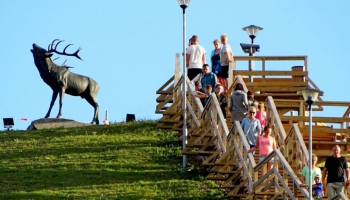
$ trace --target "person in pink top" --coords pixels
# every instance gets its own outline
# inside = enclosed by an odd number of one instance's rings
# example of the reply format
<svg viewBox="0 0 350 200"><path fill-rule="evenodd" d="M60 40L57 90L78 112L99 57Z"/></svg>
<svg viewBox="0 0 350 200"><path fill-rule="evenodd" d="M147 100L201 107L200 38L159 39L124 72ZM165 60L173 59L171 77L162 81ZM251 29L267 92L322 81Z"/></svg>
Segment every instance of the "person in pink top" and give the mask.
<svg viewBox="0 0 350 200"><path fill-rule="evenodd" d="M275 150L277 145L276 144L275 138L271 136L272 128L269 124L264 127L264 131L262 135L258 137L256 143L255 147L251 148L248 152L249 153L256 150L257 149L259 149L259 162L260 162L266 158L273 150ZM273 166L274 159L272 159L267 162L267 171L269 171Z"/></svg>
<svg viewBox="0 0 350 200"><path fill-rule="evenodd" d="M256 113L256 118L260 121L261 127L265 127L265 124L267 116L265 109L264 104L263 102L259 102L258 105L258 109Z"/></svg>

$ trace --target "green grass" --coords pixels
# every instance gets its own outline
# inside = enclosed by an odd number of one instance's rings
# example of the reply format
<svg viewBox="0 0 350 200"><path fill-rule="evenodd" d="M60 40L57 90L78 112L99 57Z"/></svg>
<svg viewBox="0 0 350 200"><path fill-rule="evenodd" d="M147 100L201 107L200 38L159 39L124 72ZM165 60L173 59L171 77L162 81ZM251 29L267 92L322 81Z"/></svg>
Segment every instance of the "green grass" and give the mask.
<svg viewBox="0 0 350 200"><path fill-rule="evenodd" d="M205 180L201 172L195 169L186 173L180 173L182 160L181 149L178 145L175 132L157 129L155 120L124 124L105 126L94 126L79 128L30 131L20 131L0 132L0 199L91 199L180 199L184 200L205 199L223 199L223 193L214 182Z"/></svg>

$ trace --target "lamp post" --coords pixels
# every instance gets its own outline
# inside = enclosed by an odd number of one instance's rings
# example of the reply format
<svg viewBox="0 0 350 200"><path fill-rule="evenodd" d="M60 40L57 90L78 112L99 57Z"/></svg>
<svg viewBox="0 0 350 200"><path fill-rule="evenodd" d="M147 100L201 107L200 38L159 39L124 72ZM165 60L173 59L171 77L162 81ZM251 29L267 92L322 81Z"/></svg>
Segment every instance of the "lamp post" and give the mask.
<svg viewBox="0 0 350 200"><path fill-rule="evenodd" d="M309 178L308 176L309 184L309 200L310 200L314 199L312 197L312 108L311 108L313 103L318 97L323 95L323 92L315 89L305 89L301 91L301 95L302 94L304 99L308 105L309 117Z"/></svg>
<svg viewBox="0 0 350 200"><path fill-rule="evenodd" d="M251 44L249 54L249 56L254 56L254 52L256 51L253 51L254 40L256 37L260 29L261 31L263 28L258 26L252 25L242 28L245 32L246 31L248 35L251 39ZM249 61L249 71L253 71L254 69L254 61L250 60ZM253 76L249 76L249 82L253 82Z"/></svg>
<svg viewBox="0 0 350 200"><path fill-rule="evenodd" d="M187 116L186 107L186 95L187 91L186 82L187 73L186 66L186 15L185 11L188 6L190 2L190 0L177 0L179 4L183 11L183 81L182 90L183 100L182 104L183 110L183 149L187 148L186 147L187 139L187 125L186 114ZM185 155L183 155L183 164L182 171L185 172L187 167L187 156Z"/></svg>

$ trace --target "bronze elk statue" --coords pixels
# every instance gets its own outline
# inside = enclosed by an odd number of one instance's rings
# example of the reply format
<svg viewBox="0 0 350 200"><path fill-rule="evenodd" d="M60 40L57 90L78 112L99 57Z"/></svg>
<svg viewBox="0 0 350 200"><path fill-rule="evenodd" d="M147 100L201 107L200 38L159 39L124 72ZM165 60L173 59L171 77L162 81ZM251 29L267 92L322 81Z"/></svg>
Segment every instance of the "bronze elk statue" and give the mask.
<svg viewBox="0 0 350 200"><path fill-rule="evenodd" d="M51 88L53 92L51 101L50 106L45 118L49 117L53 106L59 93L59 111L57 117L59 119L62 115L62 108L64 93L74 96L79 96L87 101L94 109L94 113L93 118L91 124L99 124L99 107L97 101L97 95L99 91L100 87L98 83L89 77L73 73L69 71L69 67L64 64L60 66L54 63L54 60L51 59L54 53L61 55L69 56L73 56L81 60L82 60L78 54L81 49L80 47L76 52L70 54L66 53L66 49L72 44L67 45L62 52L57 51L57 47L63 40L56 39L49 45L47 50L41 47L34 43L31 51L33 55L35 64L43 81ZM58 42L55 44L56 40Z"/></svg>

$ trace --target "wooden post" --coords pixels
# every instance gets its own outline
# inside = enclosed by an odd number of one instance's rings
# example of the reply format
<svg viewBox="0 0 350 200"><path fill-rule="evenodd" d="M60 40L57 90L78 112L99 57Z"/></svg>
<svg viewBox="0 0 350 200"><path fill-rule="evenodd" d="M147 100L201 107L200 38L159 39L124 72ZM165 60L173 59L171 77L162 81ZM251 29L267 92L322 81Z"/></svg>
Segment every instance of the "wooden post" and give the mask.
<svg viewBox="0 0 350 200"><path fill-rule="evenodd" d="M234 66L236 65L235 60L234 62L230 62L229 65L228 81L227 85L228 83L227 88L228 86L227 90L228 89L232 86L233 78L233 71L236 67Z"/></svg>
<svg viewBox="0 0 350 200"><path fill-rule="evenodd" d="M180 77L181 77L180 68L180 53L176 53L175 60L174 78L174 82L173 86L175 87L179 81ZM179 90L180 92L179 88L176 92L174 89L173 94L173 101L175 104L175 100L178 95Z"/></svg>

